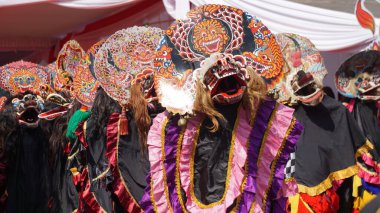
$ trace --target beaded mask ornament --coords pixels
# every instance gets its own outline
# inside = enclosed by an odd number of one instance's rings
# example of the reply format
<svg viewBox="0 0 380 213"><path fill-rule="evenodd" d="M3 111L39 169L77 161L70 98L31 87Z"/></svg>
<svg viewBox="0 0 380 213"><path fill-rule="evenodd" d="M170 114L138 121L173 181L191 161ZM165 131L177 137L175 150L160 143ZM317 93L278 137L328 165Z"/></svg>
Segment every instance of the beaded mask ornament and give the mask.
<svg viewBox="0 0 380 213"><path fill-rule="evenodd" d="M64 45L60 51L57 57L56 63L57 67L57 70L68 72L70 76L73 76L75 72L75 68L77 64L79 64L85 55L84 51L77 41L73 40L68 40Z"/></svg>
<svg viewBox="0 0 380 213"><path fill-rule="evenodd" d="M217 5L204 5L193 9L188 14L188 19L175 21L168 29L160 42L157 52L154 65L156 73L155 86L158 98L162 105L172 112L181 114L192 113L192 109L195 96L195 80L193 76L193 70L197 69L202 61L206 58L215 53L223 53L235 55L243 55L246 59L245 66L251 66L257 74L261 76L266 82L268 90L273 89L280 80L282 76L282 71L283 61L279 47L274 36L267 27L263 25L261 21L239 9L227 6Z"/></svg>
<svg viewBox="0 0 380 213"><path fill-rule="evenodd" d="M323 58L312 42L308 38L294 34L286 33L276 34L277 41L281 48L282 53L285 60L285 66L283 67L284 75L275 96L278 102L293 104L300 101L307 105L315 105L321 101L323 94L322 88L323 86L323 80L327 73L327 70L324 64Z"/></svg>
<svg viewBox="0 0 380 213"><path fill-rule="evenodd" d="M133 84L138 83L142 83L146 77L153 74L153 69L152 71L155 49L163 33L161 29L150 27L138 27L136 26L118 31L109 37L98 51L96 54L94 68L95 75L100 84L110 97L117 101L122 106L123 112L121 116L122 123L125 123L125 113L130 97L130 89ZM125 134L128 132L122 132Z"/></svg>
<svg viewBox="0 0 380 213"><path fill-rule="evenodd" d="M92 76L93 75L94 78L96 78L94 71L94 68L95 56L97 52L106 40L107 39L103 39L94 44L87 50L86 55L86 61L89 65L89 69Z"/></svg>
<svg viewBox="0 0 380 213"><path fill-rule="evenodd" d="M340 94L346 97L351 98L358 98L364 100L380 100L380 51L369 50L358 53L348 59L342 64L338 70L335 75L335 84L337 89Z"/></svg>
<svg viewBox="0 0 380 213"><path fill-rule="evenodd" d="M49 75L45 71L43 67L37 64L29 62L23 61L17 61L5 65L0 68L0 87L10 92L11 95L15 95L19 93L23 93L27 91L38 91L41 85L50 83Z"/></svg>
<svg viewBox="0 0 380 213"><path fill-rule="evenodd" d="M71 98L73 95L72 90L73 82L73 78L75 74L75 68L81 61L85 57L85 53L77 41L73 40L69 40L71 41L66 42L60 51L57 57L56 64L57 68L56 77L54 83L54 87L55 91L62 93L68 98Z"/></svg>
<svg viewBox="0 0 380 213"><path fill-rule="evenodd" d="M97 90L99 86L99 82L92 76L89 68L89 64L85 61L83 60L81 63L76 66L76 68L73 80L73 92L74 96L79 102L87 107L92 107L94 99L95 99Z"/></svg>
<svg viewBox="0 0 380 213"><path fill-rule="evenodd" d="M49 94L54 93L54 84L57 73L56 66L55 62L49 64L44 67L45 72L48 74L49 78L49 84L41 84L40 86L40 90L35 92L39 95L44 99L46 99Z"/></svg>
<svg viewBox="0 0 380 213"><path fill-rule="evenodd" d="M95 55L101 46L105 41L104 39L92 45L86 53L83 59L79 62L75 68L75 71L73 79L73 93L75 98L83 105L88 108L92 107L94 99L95 99L97 90L99 86L99 82L96 79L94 71L94 67Z"/></svg>

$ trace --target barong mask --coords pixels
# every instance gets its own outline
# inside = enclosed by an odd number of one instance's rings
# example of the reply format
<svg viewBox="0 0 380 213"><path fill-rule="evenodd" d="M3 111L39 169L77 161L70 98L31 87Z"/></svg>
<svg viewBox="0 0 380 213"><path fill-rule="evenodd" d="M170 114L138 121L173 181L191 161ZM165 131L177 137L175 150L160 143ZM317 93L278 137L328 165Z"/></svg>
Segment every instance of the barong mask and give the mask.
<svg viewBox="0 0 380 213"><path fill-rule="evenodd" d="M16 116L18 120L20 125L24 125L30 128L33 128L38 126L39 119L38 116L44 108L44 100L33 92L39 91L40 85L51 83L49 77L42 66L29 62L22 61L18 61L5 65L0 68L0 76L1 80L0 85L3 89L9 91L13 98L10 100L16 113Z"/></svg>
<svg viewBox="0 0 380 213"><path fill-rule="evenodd" d="M194 72L197 76L197 79L201 81L202 85L210 92L211 97L215 103L222 104L231 104L239 102L242 98L246 88L249 77L245 68L246 60L244 56L238 55L233 56L232 54L217 54L212 55L201 63L200 68L195 70Z"/></svg>
<svg viewBox="0 0 380 213"><path fill-rule="evenodd" d="M284 58L286 62L283 68L284 72L283 83L279 84L281 89L279 90L276 98L278 102L286 103L291 105L300 102L305 105L315 106L322 101L323 95L323 85L322 83L324 78L327 73L322 56L309 39L295 34L286 33L276 34L276 38L280 46Z"/></svg>
<svg viewBox="0 0 380 213"><path fill-rule="evenodd" d="M314 78L312 74L308 73L305 73L305 72L301 70L295 75L291 81L291 86L295 96L297 97L299 101L306 105L314 106L321 102L323 97L323 91L321 87L316 83Z"/></svg>
<svg viewBox="0 0 380 213"><path fill-rule="evenodd" d="M70 107L75 97L74 90L74 78L76 73L76 69L81 63L84 59L85 53L77 41L71 40L66 42L58 54L56 62L51 64L46 67L47 70L53 71L51 76L52 80L52 85L51 83L50 88L47 84L42 86L41 91L46 102L56 105L54 108L39 115L41 119L49 120L53 120L65 114ZM53 67L55 63L55 68Z"/></svg>
<svg viewBox="0 0 380 213"><path fill-rule="evenodd" d="M145 98L151 99L150 94L154 93L150 91L153 87L153 81L152 81L153 69L152 71L155 48L158 44L163 32L160 28L146 27L138 27L133 27L118 31L108 38L96 54L94 66L94 72L97 79L102 87L110 97L118 102L122 108L122 112L120 116L120 134L124 135L128 134L128 130L126 116L126 112L130 104L131 92L132 85L141 85L140 89L144 92Z"/></svg>
<svg viewBox="0 0 380 213"><path fill-rule="evenodd" d="M43 111L44 107L44 102L42 98L32 93L27 93L23 95L18 95L18 97L14 97L12 100L13 108L14 108L16 112L16 116L20 125L24 125L30 128L34 128L38 126L39 119L38 115Z"/></svg>
<svg viewBox="0 0 380 213"><path fill-rule="evenodd" d="M380 52L371 50L358 53L345 61L340 67L335 76L335 84L337 89L339 93L346 97L351 98L358 98L362 100L380 100Z"/></svg>
<svg viewBox="0 0 380 213"><path fill-rule="evenodd" d="M73 86L74 76L76 71L76 67L81 63L85 56L85 53L77 41L73 40L70 40L64 44L57 57L56 61L57 71L54 83L54 90L58 92L62 95L67 99L72 99L74 95L73 92Z"/></svg>
<svg viewBox="0 0 380 213"><path fill-rule="evenodd" d="M73 94L76 100L82 104L82 108L88 109L92 107L94 99L95 99L97 90L100 85L95 76L94 69L95 54L106 40L101 40L90 47L90 48L79 63L76 65L73 80Z"/></svg>
<svg viewBox="0 0 380 213"><path fill-rule="evenodd" d="M24 93L28 91L35 92L39 90L41 84L49 84L50 82L49 75L45 71L43 67L39 65L30 62L22 61L19 61L7 64L0 68L0 87L7 91L9 91L11 95L15 95L19 93Z"/></svg>
<svg viewBox="0 0 380 213"><path fill-rule="evenodd" d="M184 115L193 114L196 89L193 71L200 67L201 62L215 53L221 53L244 56L246 61L244 65L248 67L252 67L255 72L264 79L268 90L275 89L280 80L283 75L282 67L284 62L278 45L274 36L266 26L259 20L255 17L239 9L222 5L203 5L190 10L187 15L187 19L175 21L169 28L161 40L158 48L154 62L155 74L155 87L159 101L163 107L172 113ZM227 102L240 96L237 94L227 94L227 88L222 91L213 90L212 92L215 99L221 102ZM229 83L233 76L219 80L219 85L214 88L222 88L223 82ZM214 78L219 79L217 76L207 74L206 80L210 81L208 87L217 82L212 82ZM217 68L218 72L230 72L231 69ZM244 86L243 81L237 80L236 82L240 82L240 86ZM232 89L231 93L235 93Z"/></svg>

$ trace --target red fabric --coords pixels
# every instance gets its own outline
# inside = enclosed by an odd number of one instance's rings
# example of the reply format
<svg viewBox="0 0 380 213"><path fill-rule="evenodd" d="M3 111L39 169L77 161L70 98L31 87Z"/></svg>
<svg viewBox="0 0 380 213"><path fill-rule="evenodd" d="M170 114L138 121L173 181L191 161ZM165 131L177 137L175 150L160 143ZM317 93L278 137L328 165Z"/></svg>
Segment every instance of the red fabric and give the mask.
<svg viewBox="0 0 380 213"><path fill-rule="evenodd" d="M64 152L65 155L69 155L71 150L71 143L69 142L65 145Z"/></svg>
<svg viewBox="0 0 380 213"><path fill-rule="evenodd" d="M119 114L117 113L112 113L109 119L107 126L106 135L107 139L106 146L106 157L108 158L111 168L111 169L115 168L117 163L116 154L117 145L118 133L118 128Z"/></svg>
<svg viewBox="0 0 380 213"><path fill-rule="evenodd" d="M119 171L117 167L117 151L118 131L119 113L113 113L110 117L107 126L107 130L106 155L109 161L110 166L114 179L113 186L113 190L114 194L118 197L119 201L125 212L133 213L142 212L142 210L134 200L127 189L125 187L120 176Z"/></svg>
<svg viewBox="0 0 380 213"><path fill-rule="evenodd" d="M319 195L315 196L308 196L310 195L304 193L300 193L301 200L300 199L299 206L299 211L297 212L301 213L306 212L304 213L310 212L306 206L304 205L308 205L315 213L334 213L338 211L339 207L339 198L337 194L334 190L330 188L330 189ZM303 199L304 202L302 202Z"/></svg>
<svg viewBox="0 0 380 213"><path fill-rule="evenodd" d="M350 111L348 112L352 112L355 104L355 99L351 99L347 105L346 104L346 108Z"/></svg>
<svg viewBox="0 0 380 213"><path fill-rule="evenodd" d="M84 130L84 122L80 122L78 125L77 130L76 128L75 134L78 138L86 150L88 147L88 145L85 139Z"/></svg>
<svg viewBox="0 0 380 213"><path fill-rule="evenodd" d="M378 124L380 128L380 102L378 102L376 103L377 109L377 114Z"/></svg>
<svg viewBox="0 0 380 213"><path fill-rule="evenodd" d="M97 202L92 192L90 192L90 182L89 182L87 169L86 168L82 171L81 175L81 179L80 183L81 183L79 195L79 202L78 211L76 212L95 213L99 213L103 212L101 207Z"/></svg>

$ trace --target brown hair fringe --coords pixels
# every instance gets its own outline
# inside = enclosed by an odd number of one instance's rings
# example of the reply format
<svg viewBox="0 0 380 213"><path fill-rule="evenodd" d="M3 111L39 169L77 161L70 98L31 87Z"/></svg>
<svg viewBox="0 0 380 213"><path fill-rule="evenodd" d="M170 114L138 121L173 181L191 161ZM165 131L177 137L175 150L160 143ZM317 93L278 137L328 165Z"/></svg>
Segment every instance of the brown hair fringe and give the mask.
<svg viewBox="0 0 380 213"><path fill-rule="evenodd" d="M134 114L133 116L138 128L139 138L140 145L143 153L146 149L147 145L147 138L148 132L150 128L151 123L151 119L148 112L147 102L145 98L140 84L135 84L133 85L132 85L130 90L131 94L130 102L130 106Z"/></svg>
<svg viewBox="0 0 380 213"><path fill-rule="evenodd" d="M264 80L254 72L253 68L249 67L248 66L247 71L250 77L245 91L242 100L242 104L243 108L249 112L249 119L250 125L253 125L257 110L261 102L265 98L266 90L266 86ZM212 133L217 131L219 127L219 120L221 121L225 120L224 116L215 109L212 99L209 92L203 87L200 81L197 81L196 86L196 96L194 104L194 110L196 113L200 113L209 118L212 122L212 126L208 127Z"/></svg>

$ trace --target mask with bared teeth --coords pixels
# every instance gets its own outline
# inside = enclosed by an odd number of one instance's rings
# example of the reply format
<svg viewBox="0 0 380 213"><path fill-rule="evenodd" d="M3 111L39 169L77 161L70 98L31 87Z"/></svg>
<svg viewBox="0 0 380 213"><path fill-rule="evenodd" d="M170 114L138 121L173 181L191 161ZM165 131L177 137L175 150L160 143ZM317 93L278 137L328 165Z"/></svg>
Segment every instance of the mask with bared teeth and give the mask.
<svg viewBox="0 0 380 213"><path fill-rule="evenodd" d="M322 101L323 97L323 91L322 89L315 80L312 74L308 73L306 73L302 70L297 72L297 73L293 78L291 82L291 86L295 96L296 96L299 101L305 105L314 106L318 104Z"/></svg>
<svg viewBox="0 0 380 213"><path fill-rule="evenodd" d="M32 93L26 93L22 95L21 94L17 96L12 99L12 103L13 107L16 112L16 115L20 125L24 125L30 128L34 128L38 127L39 119L38 115L43 111L44 107L44 102L41 97L38 96Z"/></svg>
<svg viewBox="0 0 380 213"><path fill-rule="evenodd" d="M232 104L239 102L242 98L246 88L249 77L245 66L246 64L246 60L243 56L239 55L226 54L216 53L218 54L213 54L208 58L203 61L199 69L195 70L195 74L202 84L207 90L210 94L213 101L216 103L225 105Z"/></svg>

